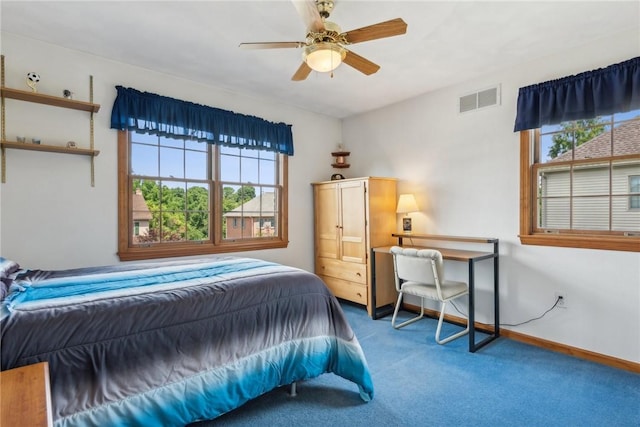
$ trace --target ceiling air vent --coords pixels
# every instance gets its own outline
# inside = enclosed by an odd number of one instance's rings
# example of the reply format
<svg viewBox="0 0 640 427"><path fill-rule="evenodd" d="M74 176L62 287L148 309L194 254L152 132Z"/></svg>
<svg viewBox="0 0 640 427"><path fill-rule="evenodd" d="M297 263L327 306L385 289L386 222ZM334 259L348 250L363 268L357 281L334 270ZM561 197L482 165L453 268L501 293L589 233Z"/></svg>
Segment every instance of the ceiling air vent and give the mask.
<svg viewBox="0 0 640 427"><path fill-rule="evenodd" d="M493 87L463 96L459 97L459 113L463 113L500 104L500 85L498 85Z"/></svg>

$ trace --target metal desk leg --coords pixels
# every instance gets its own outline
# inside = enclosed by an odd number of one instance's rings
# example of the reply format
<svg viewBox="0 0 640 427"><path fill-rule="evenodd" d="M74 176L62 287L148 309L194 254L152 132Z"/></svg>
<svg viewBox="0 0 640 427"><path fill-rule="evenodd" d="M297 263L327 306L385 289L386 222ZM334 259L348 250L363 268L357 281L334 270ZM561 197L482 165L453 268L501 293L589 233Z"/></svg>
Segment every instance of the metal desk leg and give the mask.
<svg viewBox="0 0 640 427"><path fill-rule="evenodd" d="M475 303L474 264L473 260L469 260L468 265L469 295L468 293L469 303L469 312L468 316L469 330L469 352L475 352Z"/></svg>
<svg viewBox="0 0 640 427"><path fill-rule="evenodd" d="M474 300L475 294L473 261L469 260L469 320L470 324L469 339L469 352L474 352L491 342L499 337L499 282L498 257L497 248L494 253L494 332L478 343L475 342L475 325Z"/></svg>
<svg viewBox="0 0 640 427"><path fill-rule="evenodd" d="M500 336L499 307L499 258L497 246L497 243L494 243L494 306L494 333L496 338Z"/></svg>
<svg viewBox="0 0 640 427"><path fill-rule="evenodd" d="M370 272L371 281L370 286L372 310L372 319L375 320L377 319L376 300L376 261L375 252L371 248L370 255L370 262L371 274Z"/></svg>

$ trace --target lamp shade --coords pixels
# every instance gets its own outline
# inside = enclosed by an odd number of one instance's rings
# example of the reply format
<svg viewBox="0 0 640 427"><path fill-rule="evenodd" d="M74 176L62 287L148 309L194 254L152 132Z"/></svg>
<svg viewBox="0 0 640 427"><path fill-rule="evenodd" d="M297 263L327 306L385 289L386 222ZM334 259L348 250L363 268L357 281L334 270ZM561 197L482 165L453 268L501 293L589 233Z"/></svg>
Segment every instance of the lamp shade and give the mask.
<svg viewBox="0 0 640 427"><path fill-rule="evenodd" d="M396 212L405 214L412 212L416 212L419 210L414 196L413 194L401 194L398 203Z"/></svg>
<svg viewBox="0 0 640 427"><path fill-rule="evenodd" d="M303 54L303 59L312 70L319 72L327 72L332 71L339 66L346 55L346 50L335 43L321 42L305 47Z"/></svg>

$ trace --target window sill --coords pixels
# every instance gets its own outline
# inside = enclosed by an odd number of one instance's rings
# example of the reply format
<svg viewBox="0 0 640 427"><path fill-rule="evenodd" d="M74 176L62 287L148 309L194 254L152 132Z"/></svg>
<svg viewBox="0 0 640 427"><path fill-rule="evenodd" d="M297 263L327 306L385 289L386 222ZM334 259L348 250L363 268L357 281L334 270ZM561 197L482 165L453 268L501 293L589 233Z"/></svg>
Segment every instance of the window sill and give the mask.
<svg viewBox="0 0 640 427"><path fill-rule="evenodd" d="M267 242L257 242L227 243L215 246L211 245L186 245L166 247L164 246L127 248L119 251L118 254L120 261L135 261L162 258L168 258L192 256L205 255L222 254L236 252L283 248L288 247L288 242L279 240L271 240Z"/></svg>
<svg viewBox="0 0 640 427"><path fill-rule="evenodd" d="M580 235L534 234L530 235L519 235L520 240L523 245L532 245L579 248L586 249L594 249L624 251L636 252L640 252L640 237L630 236L618 236L605 237L598 235Z"/></svg>

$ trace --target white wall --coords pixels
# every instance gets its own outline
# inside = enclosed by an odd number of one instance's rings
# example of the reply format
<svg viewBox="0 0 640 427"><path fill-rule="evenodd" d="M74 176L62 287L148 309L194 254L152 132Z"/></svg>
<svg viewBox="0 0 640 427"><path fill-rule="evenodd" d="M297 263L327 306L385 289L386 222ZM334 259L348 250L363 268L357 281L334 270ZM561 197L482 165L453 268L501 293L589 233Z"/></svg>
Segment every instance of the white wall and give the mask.
<svg viewBox="0 0 640 427"><path fill-rule="evenodd" d="M89 160L85 157L7 150L7 181L0 190L0 254L30 268L64 268L117 263L117 219L116 132L108 128L116 84L292 124L296 153L290 160L289 207L289 248L244 254L313 270L312 182L327 179L333 171L331 153L342 140L351 152L349 176L389 176L399 178L399 192L415 192L422 213L413 215L415 232L498 237L500 241L501 321L513 324L539 315L553 304L556 290L566 293L568 308L554 310L540 320L513 329L533 336L640 363L640 253L523 246L518 241L518 135L512 131L518 87L608 65L639 55L638 34L623 34L590 46L445 89L376 111L341 121L264 100L241 96L211 87L46 44L2 33L2 52L6 57L6 86L24 89L24 77L29 70L41 73L40 93L59 94L65 87L74 91L76 99L88 99L88 75L94 75L94 101L103 107L96 116L95 145L101 152L95 161L96 187L89 186ZM17 134L40 137L44 142L63 143L70 138L86 145L89 124L85 114L7 100L7 136L11 139ZM499 83L502 87L502 106L460 115L456 112L458 96ZM491 322L490 264L478 266L478 321ZM466 277L465 266L448 265L451 276ZM34 108L45 110L35 121Z"/></svg>
<svg viewBox="0 0 640 427"><path fill-rule="evenodd" d="M602 67L638 56L640 49L638 31L618 35L581 49L573 49L561 55L530 62L518 67L424 95L389 107L344 120L343 139L351 151L352 173L379 176L393 176L399 179L399 193L414 192L422 212L413 215L413 232L470 236L487 236L500 238L500 290L501 322L516 323L538 316L554 304L556 290L567 295L567 308L553 310L542 319L517 327L506 327L529 335L631 361L640 362L640 253L528 246L521 245L518 238L519 220L519 135L513 132L517 94L520 87ZM464 114L457 114L458 97L496 84L502 84L502 105ZM491 290L491 270L486 266L478 272L479 300L477 320L492 322ZM446 264L453 276L466 277L465 265Z"/></svg>
<svg viewBox="0 0 640 427"><path fill-rule="evenodd" d="M42 79L38 86L38 92L60 96L65 88L72 90L78 100L89 101L89 74L94 76L94 102L102 105L95 117L95 148L101 151L95 161L95 187L90 187L90 162L88 157L15 150L6 150L7 181L2 186L0 202L0 246L4 257L15 260L25 267L53 269L117 263L117 131L109 129L111 109L116 95L115 85L120 85L263 118L270 121L292 123L295 153L289 162L289 237L289 248L243 253L313 271L312 181L327 180L332 173L330 153L341 140L341 124L339 120L259 99L243 96L173 77L9 34L2 33L2 53L5 57L6 87L28 90L24 79L28 71L37 71ZM37 136L45 143L64 145L69 140L75 140L79 146L89 148L89 114L12 100L6 100L7 139L14 140L16 135Z"/></svg>

